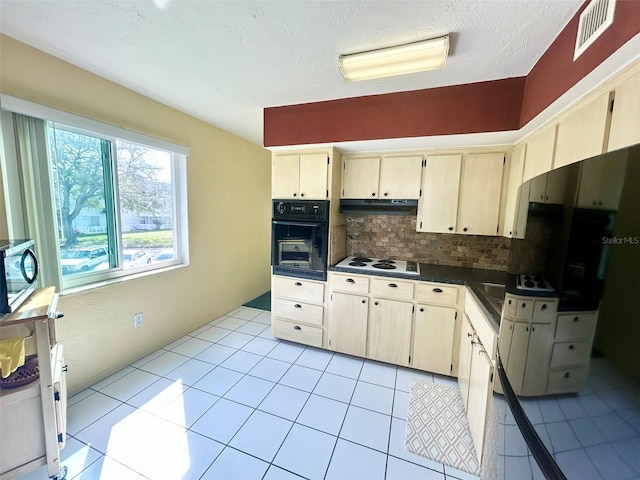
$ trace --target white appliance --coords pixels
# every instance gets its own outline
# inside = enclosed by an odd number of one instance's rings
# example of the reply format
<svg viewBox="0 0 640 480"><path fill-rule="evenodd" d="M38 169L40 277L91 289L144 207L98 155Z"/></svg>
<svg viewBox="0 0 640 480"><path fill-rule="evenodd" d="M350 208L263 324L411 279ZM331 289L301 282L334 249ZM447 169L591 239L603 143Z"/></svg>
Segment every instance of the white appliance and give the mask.
<svg viewBox="0 0 640 480"><path fill-rule="evenodd" d="M414 261L406 261L386 259L379 259L364 257L355 257L351 256L344 259L334 266L371 272L389 272L398 273L419 275L419 263Z"/></svg>
<svg viewBox="0 0 640 480"><path fill-rule="evenodd" d="M517 277L517 289L522 290L537 292L554 292L555 290L545 278L541 275L530 275L522 274Z"/></svg>

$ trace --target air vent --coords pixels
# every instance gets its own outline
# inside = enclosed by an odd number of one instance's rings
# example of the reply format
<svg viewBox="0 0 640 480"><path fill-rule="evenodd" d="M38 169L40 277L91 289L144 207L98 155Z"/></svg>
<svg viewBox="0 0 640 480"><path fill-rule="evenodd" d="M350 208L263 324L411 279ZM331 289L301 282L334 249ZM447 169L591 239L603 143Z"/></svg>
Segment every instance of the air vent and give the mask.
<svg viewBox="0 0 640 480"><path fill-rule="evenodd" d="M574 54L574 61L613 23L616 0L592 0L586 8L581 13L578 27L576 43Z"/></svg>

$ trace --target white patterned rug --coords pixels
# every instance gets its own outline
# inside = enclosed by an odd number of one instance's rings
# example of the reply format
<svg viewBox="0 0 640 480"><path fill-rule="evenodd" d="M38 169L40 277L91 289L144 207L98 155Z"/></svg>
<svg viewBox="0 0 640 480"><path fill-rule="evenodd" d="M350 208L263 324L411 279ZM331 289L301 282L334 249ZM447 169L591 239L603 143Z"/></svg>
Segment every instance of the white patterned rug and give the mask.
<svg viewBox="0 0 640 480"><path fill-rule="evenodd" d="M413 378L411 389L405 438L405 447L411 452L426 457L435 461L475 475L480 475L480 470L460 391L454 388Z"/></svg>

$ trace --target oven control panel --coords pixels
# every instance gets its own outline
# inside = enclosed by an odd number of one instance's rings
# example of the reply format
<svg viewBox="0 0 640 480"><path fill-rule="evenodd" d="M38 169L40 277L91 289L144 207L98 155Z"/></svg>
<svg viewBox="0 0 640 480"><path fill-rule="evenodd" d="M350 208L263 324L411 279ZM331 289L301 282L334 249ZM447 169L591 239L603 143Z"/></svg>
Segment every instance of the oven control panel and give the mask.
<svg viewBox="0 0 640 480"><path fill-rule="evenodd" d="M328 209L329 201L297 200L273 200L272 219L309 220L316 220L325 221L328 217Z"/></svg>

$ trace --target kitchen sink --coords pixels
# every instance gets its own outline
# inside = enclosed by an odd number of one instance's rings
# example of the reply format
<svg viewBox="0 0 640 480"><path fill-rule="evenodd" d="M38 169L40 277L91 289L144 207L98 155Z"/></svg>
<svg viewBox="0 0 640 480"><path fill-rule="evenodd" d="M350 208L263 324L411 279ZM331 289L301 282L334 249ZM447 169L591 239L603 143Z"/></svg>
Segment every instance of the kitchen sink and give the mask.
<svg viewBox="0 0 640 480"><path fill-rule="evenodd" d="M481 289L485 295L485 297L494 308L499 314L502 312L502 307L504 302L505 292L505 286L500 284L484 283L480 283Z"/></svg>

